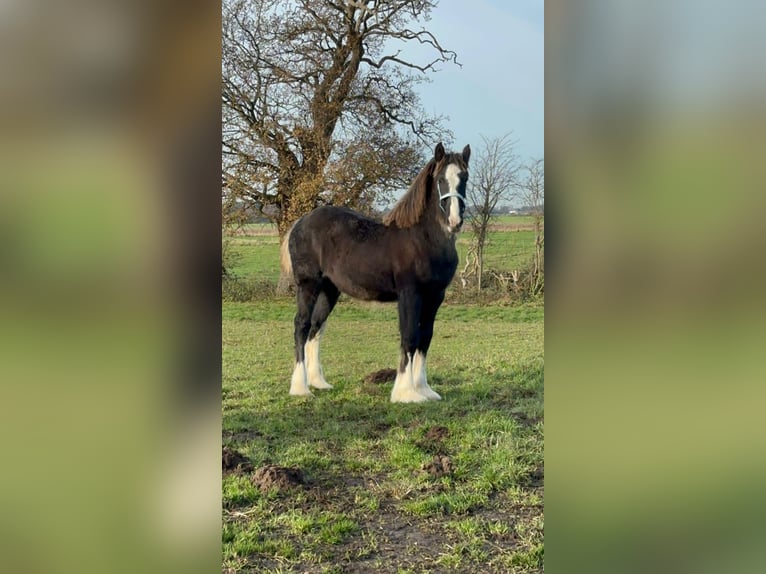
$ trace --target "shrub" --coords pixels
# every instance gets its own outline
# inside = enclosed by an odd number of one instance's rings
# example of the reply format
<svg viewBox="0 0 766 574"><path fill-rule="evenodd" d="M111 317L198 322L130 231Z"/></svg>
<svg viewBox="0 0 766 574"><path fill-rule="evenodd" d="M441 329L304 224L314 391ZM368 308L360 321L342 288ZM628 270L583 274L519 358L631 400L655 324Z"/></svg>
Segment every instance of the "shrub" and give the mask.
<svg viewBox="0 0 766 574"><path fill-rule="evenodd" d="M265 299L274 297L278 286L273 281L261 279L241 278L230 275L224 275L222 282L222 298L224 301L237 302L246 302Z"/></svg>

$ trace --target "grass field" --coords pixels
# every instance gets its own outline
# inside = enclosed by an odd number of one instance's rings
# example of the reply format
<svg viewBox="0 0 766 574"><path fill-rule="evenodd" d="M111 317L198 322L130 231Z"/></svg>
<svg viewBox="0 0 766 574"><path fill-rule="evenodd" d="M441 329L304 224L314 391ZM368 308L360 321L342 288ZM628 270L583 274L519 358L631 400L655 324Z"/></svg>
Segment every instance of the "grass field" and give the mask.
<svg viewBox="0 0 766 574"><path fill-rule="evenodd" d="M224 475L223 552L225 572L542 572L543 535L543 306L444 306L440 312L429 360L429 382L445 400L423 404L390 404L391 384L363 383L369 372L397 364L398 338L395 306L342 301L330 319L321 350L325 375L335 388L305 400L287 395L292 364L292 300L278 299L253 303L225 303L223 318L223 443L245 455L256 468L268 464L300 468L306 483L286 492L259 490L248 473Z"/></svg>
<svg viewBox="0 0 766 574"><path fill-rule="evenodd" d="M396 573L445 572L541 572L543 568L543 330L543 301L522 304L505 299L490 305L457 304L449 300L440 308L428 362L428 381L444 400L422 404L393 404L388 401L393 383L364 382L369 373L398 364L398 323L395 305L357 302L343 296L329 320L321 346L325 378L336 387L307 399L287 395L293 364L293 299L269 296L247 303L223 303L223 445L246 458L253 468L223 474L223 572ZM234 255L230 270L238 278L275 283L279 275L279 243L274 230L260 224L228 238L228 247ZM509 227L506 219L527 225L526 217L505 217L491 234L486 257L486 267L508 270L524 264L531 251L532 232L522 226ZM263 480L270 465L289 468L299 478L291 488ZM464 233L457 239L462 268L471 235Z"/></svg>

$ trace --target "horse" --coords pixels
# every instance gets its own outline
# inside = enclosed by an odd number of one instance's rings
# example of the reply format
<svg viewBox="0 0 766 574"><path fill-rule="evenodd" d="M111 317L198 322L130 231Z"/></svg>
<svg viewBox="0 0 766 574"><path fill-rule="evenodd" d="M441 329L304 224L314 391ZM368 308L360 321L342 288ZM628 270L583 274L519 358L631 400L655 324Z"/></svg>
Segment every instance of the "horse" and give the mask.
<svg viewBox="0 0 766 574"><path fill-rule="evenodd" d="M297 311L294 320L295 360L289 394L301 396L312 395L310 388L329 389L319 359L319 344L328 318L342 292L359 299L398 303L400 342L400 360L390 400L394 402L417 402L442 399L427 383L426 358L432 338L435 317L457 268L456 234L463 224L470 146L466 145L461 153L447 153L440 142L435 148L433 156L414 179L408 190L381 222L344 207L320 206L297 220L283 239L280 258L283 271L293 278L296 290Z"/></svg>

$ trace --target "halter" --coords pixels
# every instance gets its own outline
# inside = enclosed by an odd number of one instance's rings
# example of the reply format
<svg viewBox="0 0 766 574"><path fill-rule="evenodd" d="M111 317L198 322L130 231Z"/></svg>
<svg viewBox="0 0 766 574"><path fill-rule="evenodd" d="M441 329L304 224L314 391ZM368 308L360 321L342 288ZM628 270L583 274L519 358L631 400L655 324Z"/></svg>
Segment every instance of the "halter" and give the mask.
<svg viewBox="0 0 766 574"><path fill-rule="evenodd" d="M447 213L441 203L444 199L451 197L456 197L460 200L465 204L465 200L459 193L455 192L442 195L440 192L439 199L439 207L442 211L442 212L446 214Z"/></svg>

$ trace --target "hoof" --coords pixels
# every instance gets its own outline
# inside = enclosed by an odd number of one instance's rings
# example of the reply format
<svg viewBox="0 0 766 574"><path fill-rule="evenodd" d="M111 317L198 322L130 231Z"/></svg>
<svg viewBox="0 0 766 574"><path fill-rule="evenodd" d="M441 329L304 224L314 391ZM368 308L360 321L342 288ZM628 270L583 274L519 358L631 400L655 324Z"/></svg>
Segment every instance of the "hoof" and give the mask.
<svg viewBox="0 0 766 574"><path fill-rule="evenodd" d="M424 402L430 399L412 389L400 390L394 389L391 396L391 403L407 403Z"/></svg>
<svg viewBox="0 0 766 574"><path fill-rule="evenodd" d="M423 396L428 400L441 400L441 396L429 387L422 388L417 388L417 392Z"/></svg>
<svg viewBox="0 0 766 574"><path fill-rule="evenodd" d="M290 389L289 394L293 396L313 396L307 384L307 378L303 362L299 363L296 363L294 371L291 380Z"/></svg>
<svg viewBox="0 0 766 574"><path fill-rule="evenodd" d="M322 379L321 379L313 381L309 381L309 386L318 389L331 389L334 387L333 386Z"/></svg>

